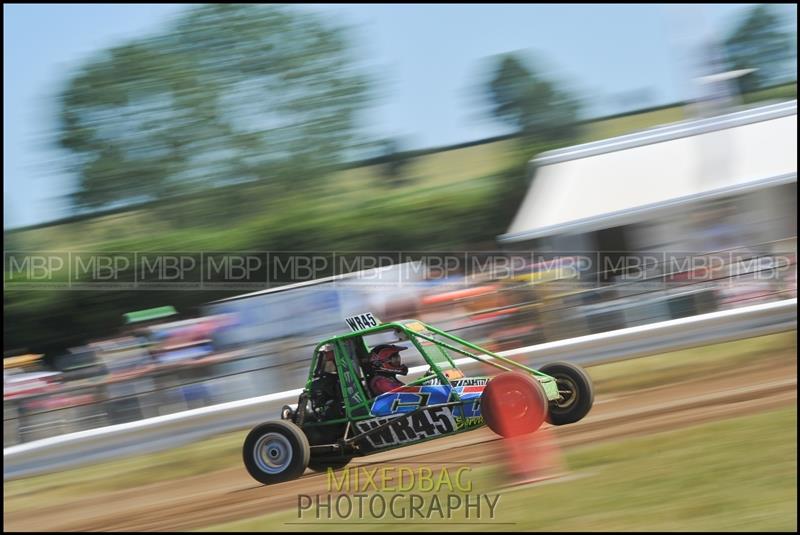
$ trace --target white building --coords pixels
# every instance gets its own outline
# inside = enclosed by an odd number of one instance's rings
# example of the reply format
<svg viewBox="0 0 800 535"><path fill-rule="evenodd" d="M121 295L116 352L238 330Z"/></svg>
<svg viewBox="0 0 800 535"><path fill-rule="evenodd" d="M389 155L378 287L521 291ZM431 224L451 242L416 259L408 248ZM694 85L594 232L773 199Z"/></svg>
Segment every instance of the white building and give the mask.
<svg viewBox="0 0 800 535"><path fill-rule="evenodd" d="M500 243L515 249L530 248L558 251L632 251L650 249L708 252L738 245L770 242L796 236L797 100L700 120L684 122L546 153L533 160L534 172L532 182L518 212L506 233L498 238ZM713 229L724 224L734 235L715 234Z"/></svg>
<svg viewBox="0 0 800 535"><path fill-rule="evenodd" d="M548 336L556 338L583 332L596 332L751 303L756 299L790 298L796 279L797 161L797 100L676 124L545 153L533 160L532 182L507 232L497 238L506 249L562 256L588 254L597 263L580 278L589 290L565 292L561 301L549 307L555 311L548 322L563 331ZM728 260L727 268L713 272L714 279L707 284L690 270L692 284L671 284L673 259L697 258L699 253L720 253L701 257ZM760 284L755 275L741 275L742 258L772 261L780 255L786 269L777 284ZM656 259L639 280L656 283L649 286L629 282L636 277L624 262L649 256Z"/></svg>

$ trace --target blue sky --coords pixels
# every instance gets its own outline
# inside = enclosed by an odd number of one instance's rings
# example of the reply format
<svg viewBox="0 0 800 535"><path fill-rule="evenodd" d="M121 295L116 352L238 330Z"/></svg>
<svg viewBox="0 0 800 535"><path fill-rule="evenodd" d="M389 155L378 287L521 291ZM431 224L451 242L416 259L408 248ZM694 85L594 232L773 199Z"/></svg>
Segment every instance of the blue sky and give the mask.
<svg viewBox="0 0 800 535"><path fill-rule="evenodd" d="M631 106L670 103L690 97L694 46L708 38L726 32L748 5L449 5L311 5L297 6L354 27L353 40L356 51L380 82L378 103L364 115L367 131L376 137L400 136L409 148L439 146L498 135L504 131L485 117L479 97L479 85L486 75L486 58L499 53L524 50L540 60L551 73L591 99L588 111L592 116L615 113ZM95 5L18 5L4 5L4 228L34 224L68 215L63 196L70 191L74 179L63 168L54 140L57 112L55 97L73 71L97 51L146 34L157 32L188 6L171 4ZM796 31L797 6L781 5L788 25ZM625 104L623 97L637 92L644 95Z"/></svg>

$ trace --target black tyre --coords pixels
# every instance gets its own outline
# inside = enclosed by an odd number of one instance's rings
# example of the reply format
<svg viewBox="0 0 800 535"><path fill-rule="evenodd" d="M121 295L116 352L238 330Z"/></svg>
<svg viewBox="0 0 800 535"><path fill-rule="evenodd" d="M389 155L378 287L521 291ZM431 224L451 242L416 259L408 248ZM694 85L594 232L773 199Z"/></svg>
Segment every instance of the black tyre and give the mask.
<svg viewBox="0 0 800 535"><path fill-rule="evenodd" d="M308 465L310 457L310 446L306 437L300 428L291 422L283 421L274 421L259 425L248 433L243 446L243 458L245 466L252 477L263 484L272 484L295 479L301 476Z"/></svg>
<svg viewBox="0 0 800 535"><path fill-rule="evenodd" d="M543 388L537 379L529 375L515 372L504 372L494 377L487 383L481 398L481 413L489 428L496 433L504 437L512 437L531 433L536 431L545 421L548 405L546 395Z"/></svg>
<svg viewBox="0 0 800 535"><path fill-rule="evenodd" d="M317 472L325 472L330 467L335 471L346 467L352 459L352 457L340 457L338 458L311 458L308 465L308 468Z"/></svg>
<svg viewBox="0 0 800 535"><path fill-rule="evenodd" d="M586 416L592 407L594 395L591 379L581 367L568 362L553 362L543 366L538 370L555 378L561 397L558 401L550 401L547 421L554 425L562 425L577 422Z"/></svg>

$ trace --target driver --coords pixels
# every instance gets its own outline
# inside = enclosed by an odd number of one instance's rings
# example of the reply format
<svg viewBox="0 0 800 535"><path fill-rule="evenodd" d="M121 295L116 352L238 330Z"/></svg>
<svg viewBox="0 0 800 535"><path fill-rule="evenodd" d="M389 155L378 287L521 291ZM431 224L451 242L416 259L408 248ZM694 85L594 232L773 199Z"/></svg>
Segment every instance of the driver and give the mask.
<svg viewBox="0 0 800 535"><path fill-rule="evenodd" d="M374 396L378 396L382 394L403 386L405 384L397 379L396 375L407 375L408 371L408 367L402 363L400 353L401 350L408 349L404 346L388 345L380 345L373 348L370 354L370 363L373 376L369 382L369 387Z"/></svg>

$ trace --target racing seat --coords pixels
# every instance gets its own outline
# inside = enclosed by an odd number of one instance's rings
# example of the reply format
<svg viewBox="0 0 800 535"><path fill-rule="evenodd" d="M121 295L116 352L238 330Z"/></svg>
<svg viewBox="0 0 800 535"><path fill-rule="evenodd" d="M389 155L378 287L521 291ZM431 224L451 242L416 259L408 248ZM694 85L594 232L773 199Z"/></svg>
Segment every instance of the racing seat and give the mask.
<svg viewBox="0 0 800 535"><path fill-rule="evenodd" d="M310 397L312 408L318 419L333 419L344 416L345 412L344 407L344 403L339 382L340 380L335 364L331 361L326 362L320 359L310 386Z"/></svg>
<svg viewBox="0 0 800 535"><path fill-rule="evenodd" d="M338 375L325 373L312 381L310 395L315 412L324 420L333 419L344 416L344 405L339 384Z"/></svg>

